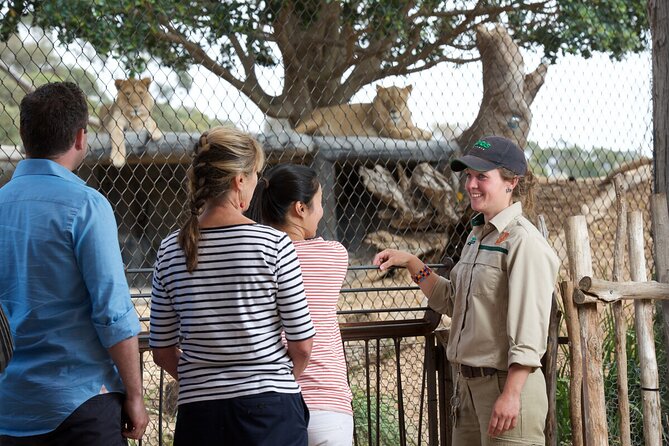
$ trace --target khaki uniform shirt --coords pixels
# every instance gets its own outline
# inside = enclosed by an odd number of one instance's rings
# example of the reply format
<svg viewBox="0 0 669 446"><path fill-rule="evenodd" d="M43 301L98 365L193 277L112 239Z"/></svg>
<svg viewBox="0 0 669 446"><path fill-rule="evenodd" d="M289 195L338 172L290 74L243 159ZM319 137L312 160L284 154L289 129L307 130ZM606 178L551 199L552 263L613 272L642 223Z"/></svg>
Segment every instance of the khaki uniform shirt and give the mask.
<svg viewBox="0 0 669 446"><path fill-rule="evenodd" d="M436 311L447 314L452 318L447 354L451 362L477 367L490 367L505 371L513 363L533 367L540 367L540 360L546 349L551 302L560 259L535 227L522 214L521 204L517 202L502 211L486 224L481 213L472 220L473 229L469 235L460 260L451 271L450 280L440 277L428 299L428 305Z"/></svg>

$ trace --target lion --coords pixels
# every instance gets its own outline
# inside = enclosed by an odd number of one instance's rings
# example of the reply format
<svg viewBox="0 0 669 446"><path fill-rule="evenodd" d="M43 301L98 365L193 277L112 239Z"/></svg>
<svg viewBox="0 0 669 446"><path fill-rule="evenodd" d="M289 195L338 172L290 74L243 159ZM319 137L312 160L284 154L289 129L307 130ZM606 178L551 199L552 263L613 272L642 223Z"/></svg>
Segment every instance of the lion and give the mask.
<svg viewBox="0 0 669 446"><path fill-rule="evenodd" d="M111 149L111 160L114 166L119 167L125 165L126 157L125 136L124 132L128 127L135 131L146 129L153 141L163 138L163 133L159 130L155 121L150 115L155 104L154 99L149 92L148 88L151 83L151 78L136 79L130 78L125 80L119 79L115 80L115 85L118 91L117 97L112 105L103 107L100 113L101 128L110 135Z"/></svg>
<svg viewBox="0 0 669 446"><path fill-rule="evenodd" d="M412 85L401 87L394 86L386 88L376 85L377 94L371 103L345 104L314 109L306 118L297 123L294 130L299 133L323 136L374 136L410 140L429 140L432 136L431 132L418 128L413 124L410 111L408 107L408 99L412 89Z"/></svg>

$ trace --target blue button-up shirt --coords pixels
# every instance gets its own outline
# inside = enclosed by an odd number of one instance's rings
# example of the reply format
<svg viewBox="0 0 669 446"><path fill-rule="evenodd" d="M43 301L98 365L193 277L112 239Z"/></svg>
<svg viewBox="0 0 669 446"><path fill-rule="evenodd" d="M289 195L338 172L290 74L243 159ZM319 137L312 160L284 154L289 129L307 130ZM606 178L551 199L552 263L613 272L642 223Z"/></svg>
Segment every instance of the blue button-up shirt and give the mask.
<svg viewBox="0 0 669 446"><path fill-rule="evenodd" d="M0 189L0 301L6 310L15 341L15 353L10 365L0 377L0 434L19 436L36 435L52 431L81 404L105 389L111 392L123 392L122 382L107 349L119 342L140 333L140 325L130 298L118 244L117 227L111 206L105 198L64 167L52 161L43 159L27 159L19 163L10 182Z"/></svg>

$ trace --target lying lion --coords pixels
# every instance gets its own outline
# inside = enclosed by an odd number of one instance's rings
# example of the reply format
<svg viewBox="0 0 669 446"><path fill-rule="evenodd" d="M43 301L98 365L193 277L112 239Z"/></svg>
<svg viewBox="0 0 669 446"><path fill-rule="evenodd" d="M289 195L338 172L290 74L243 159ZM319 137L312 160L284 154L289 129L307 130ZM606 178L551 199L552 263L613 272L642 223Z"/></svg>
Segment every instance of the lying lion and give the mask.
<svg viewBox="0 0 669 446"><path fill-rule="evenodd" d="M408 99L412 89L411 84L403 88L394 86L386 88L377 85L377 93L372 103L346 104L314 109L308 117L300 121L295 127L295 132L323 136L377 136L397 139L416 140L427 140L432 137L432 133L414 126L408 106Z"/></svg>
<svg viewBox="0 0 669 446"><path fill-rule="evenodd" d="M116 79L115 84L118 91L117 97L112 105L103 107L100 113L100 119L103 131L109 133L111 145L111 160L114 166L119 167L125 165L126 157L125 136L124 132L128 127L135 131L139 131L145 128L149 133L152 140L159 140L163 135L156 123L150 114L155 104L154 99L149 92L148 88L151 82L150 78L137 79L132 78L124 80Z"/></svg>

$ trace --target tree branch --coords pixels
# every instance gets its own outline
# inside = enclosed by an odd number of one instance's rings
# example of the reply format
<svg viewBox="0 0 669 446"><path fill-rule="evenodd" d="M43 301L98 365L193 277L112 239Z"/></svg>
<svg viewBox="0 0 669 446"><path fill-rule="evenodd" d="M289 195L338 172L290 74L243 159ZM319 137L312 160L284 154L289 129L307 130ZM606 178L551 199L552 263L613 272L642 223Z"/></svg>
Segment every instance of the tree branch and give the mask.
<svg viewBox="0 0 669 446"><path fill-rule="evenodd" d="M525 100L529 106L532 104L536 95L543 84L544 83L548 67L545 63L541 63L534 71L525 75Z"/></svg>
<svg viewBox="0 0 669 446"><path fill-rule="evenodd" d="M276 42L283 57L285 67L297 63L297 58L295 50L288 36L287 29L290 29L289 22L290 12L288 9L288 2L284 2L280 12L277 17L273 25L274 29L274 34L276 37Z"/></svg>
<svg viewBox="0 0 669 446"><path fill-rule="evenodd" d="M231 33L226 35L234 49L241 63L248 78L249 76L253 75L254 71L255 63L255 58L249 53L247 54L244 50L236 35L233 33Z"/></svg>
<svg viewBox="0 0 669 446"><path fill-rule="evenodd" d="M540 11L548 5L550 1L543 1L531 3L515 2L505 6L484 6L483 2L479 1L476 6L470 9L455 9L448 11L439 12L435 11L418 12L412 17L443 18L450 18L462 15L467 16L473 14L477 16L484 15L498 15L505 12L515 11L520 9L528 11Z"/></svg>
<svg viewBox="0 0 669 446"><path fill-rule="evenodd" d="M216 75L229 83L243 93L257 105L263 113L270 114L276 117L286 117L290 114L286 109L290 109L290 104L283 104L284 96L271 96L266 94L257 80L254 73L249 76L243 81L237 78L228 70L209 57L203 49L197 44L189 40L163 20L161 20L161 25L165 27L168 31L154 31L154 36L159 40L181 46L189 55L194 62L204 67Z"/></svg>
<svg viewBox="0 0 669 446"><path fill-rule="evenodd" d="M16 83L26 94L34 91L34 88L32 84L22 79L21 75L13 70L10 66L0 59L0 69L11 77Z"/></svg>

